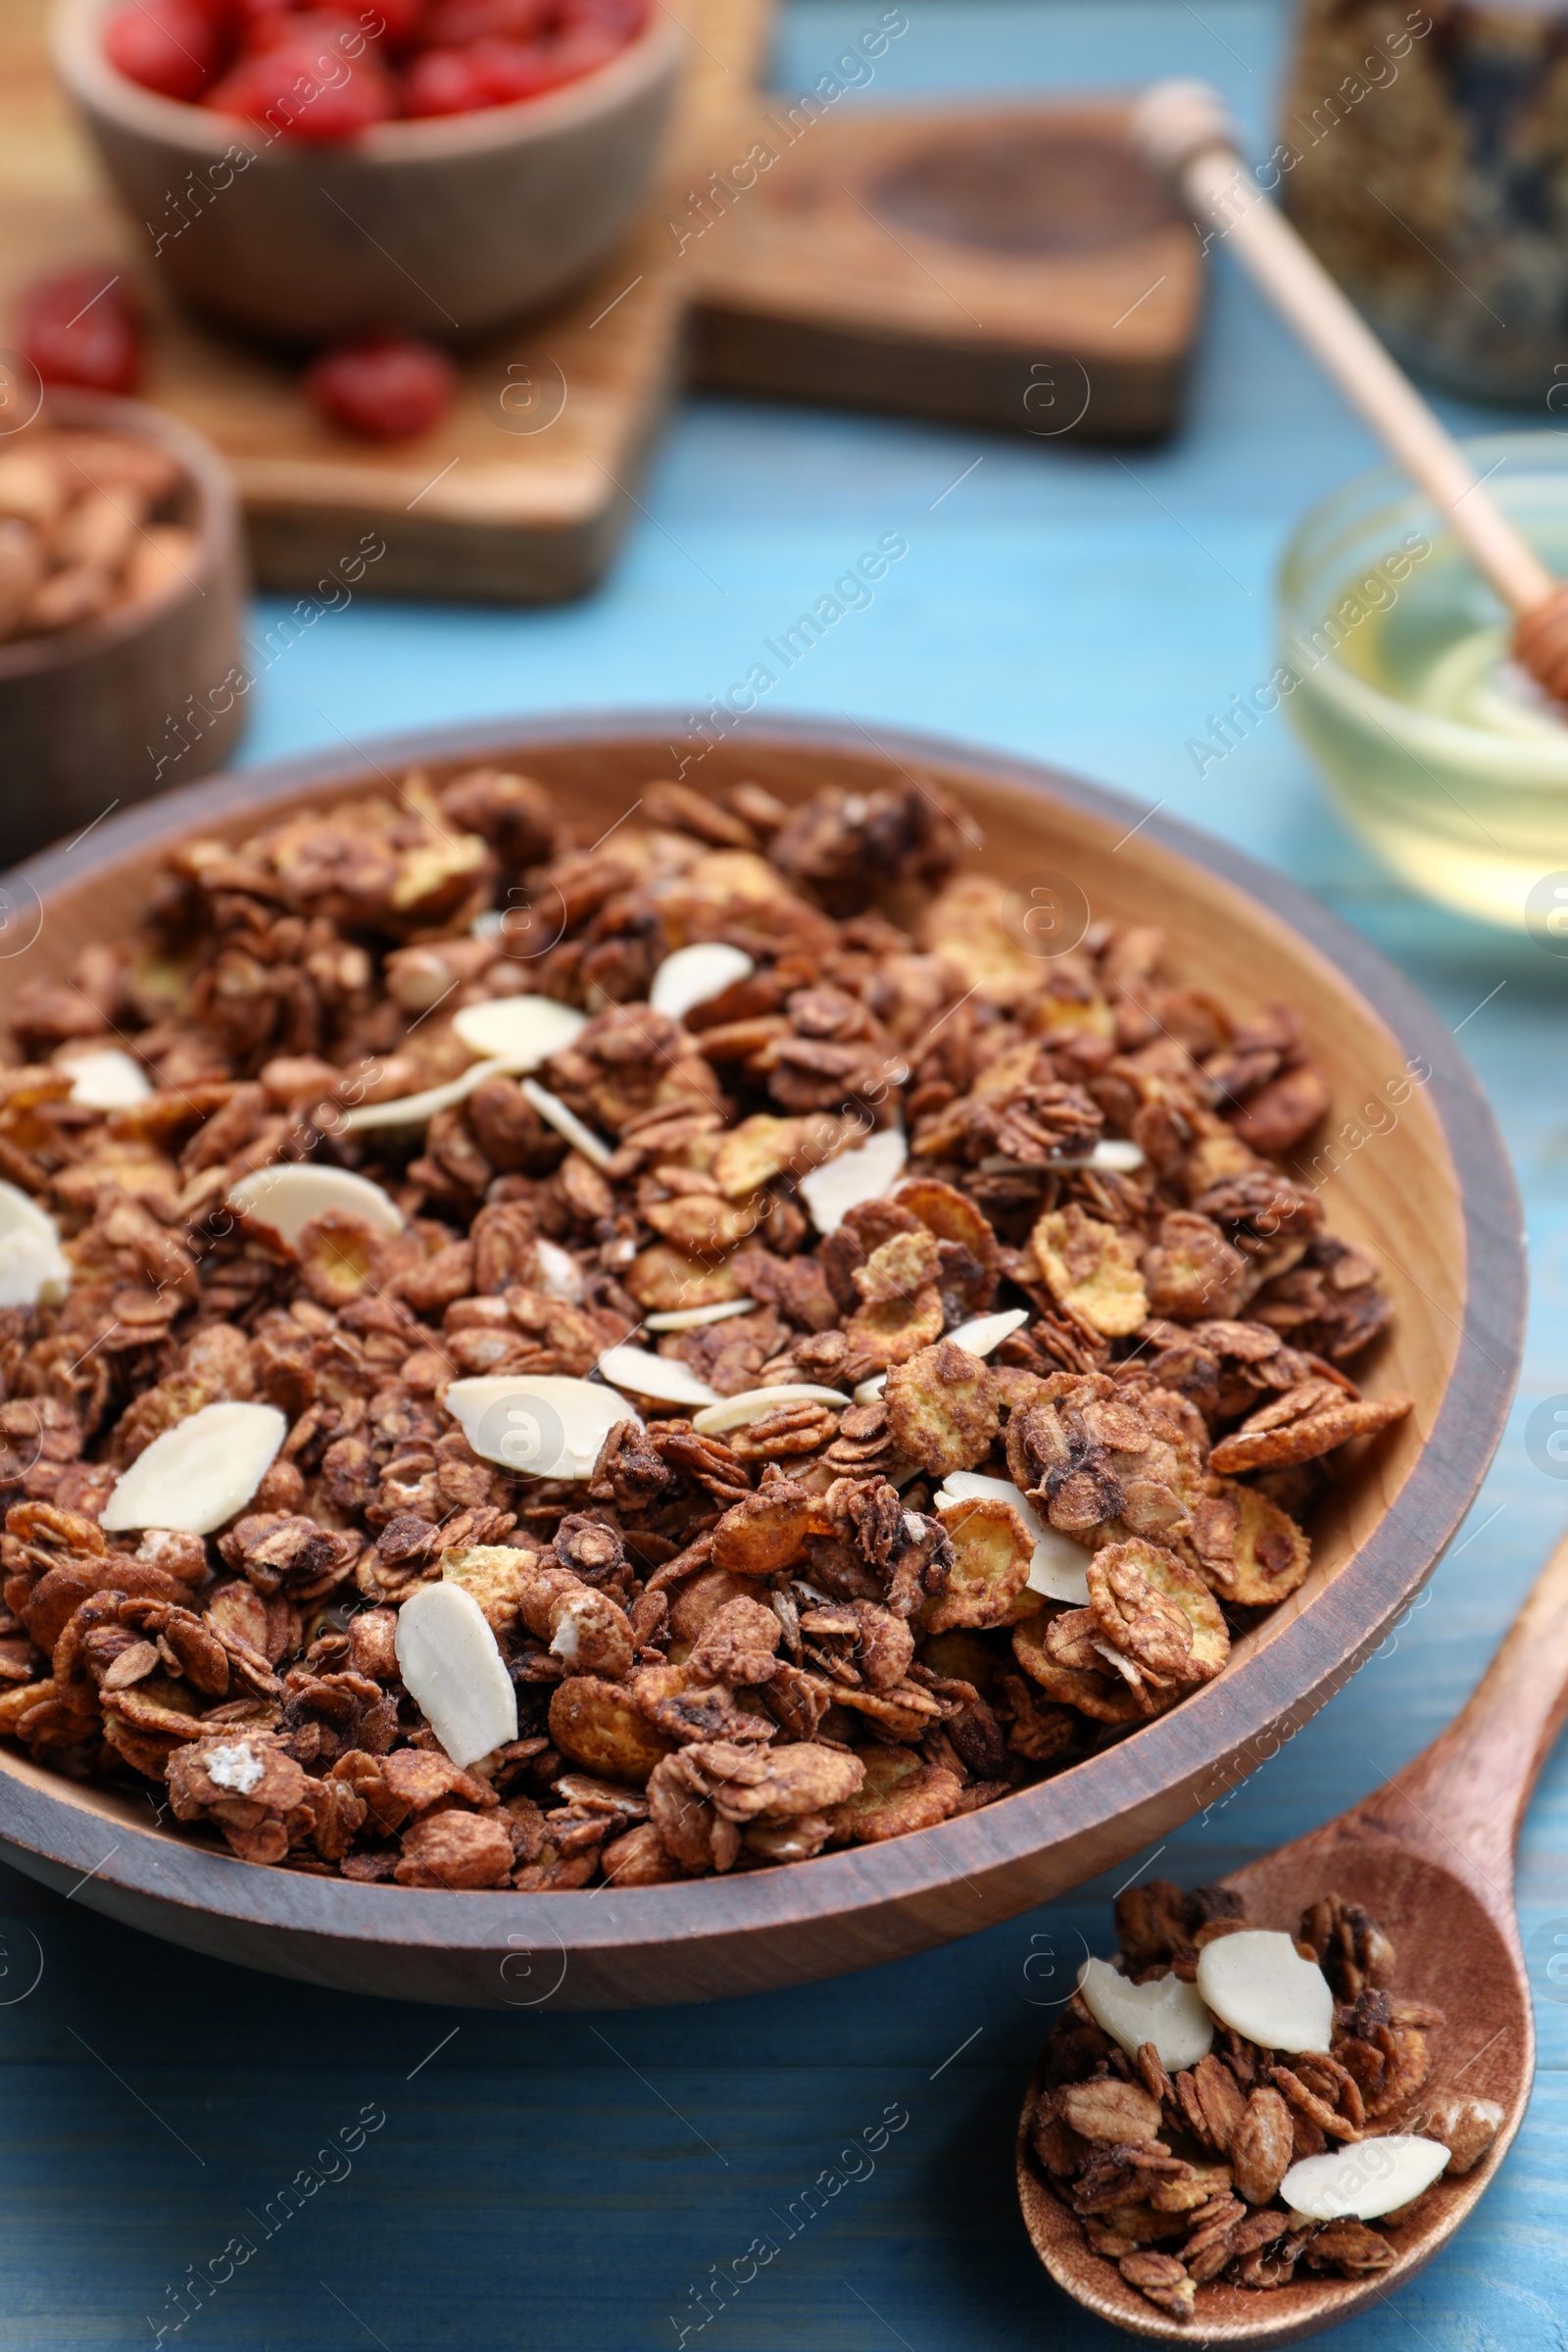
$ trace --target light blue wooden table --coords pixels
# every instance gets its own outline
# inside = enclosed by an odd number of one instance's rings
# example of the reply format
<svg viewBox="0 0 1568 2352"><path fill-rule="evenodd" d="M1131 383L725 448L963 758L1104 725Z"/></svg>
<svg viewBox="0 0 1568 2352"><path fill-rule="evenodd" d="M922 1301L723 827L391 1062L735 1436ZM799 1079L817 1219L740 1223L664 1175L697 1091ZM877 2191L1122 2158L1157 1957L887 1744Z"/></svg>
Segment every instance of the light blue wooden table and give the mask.
<svg viewBox="0 0 1568 2352"><path fill-rule="evenodd" d="M1011 2188L1012 2123L1028 2069L1084 1936L1105 1943L1107 1885L920 1960L774 1998L662 2014L480 2016L358 2003L205 1963L122 1931L0 1871L7 1972L0 1980L0 2345L103 2352L164 2339L194 2352L654 2352L685 2340L710 2352L983 2352L1112 2341L1055 2295L1028 2250ZM588 604L541 614L359 605L325 618L268 670L251 759L448 719L607 703L694 705L746 671L759 646L885 530L906 534L908 559L776 689L774 707L922 726L1063 762L1225 834L1316 889L1401 962L1458 1029L1502 1117L1530 1205L1538 1305L1524 1384L1500 1456L1466 1531L1418 1608L1328 1712L1211 1817L1170 1839L1159 1872L1205 1880L1345 1807L1400 1765L1460 1706L1568 1512L1568 1486L1531 1463L1522 1433L1531 1407L1568 1388L1568 1116L1562 1095L1565 966L1424 908L1386 882L1340 828L1279 717L1200 783L1184 743L1269 667L1270 573L1294 517L1372 453L1222 258L1186 432L1168 451L1115 457L929 426L699 401L666 445L615 577ZM1097 84L1193 71L1221 82L1261 147L1285 39L1284 16L1257 0L906 0L911 24L860 104L921 92ZM1536 1967L1542 2064L1529 2123L1465 2237L1400 2296L1343 2332L1344 2352L1544 2352L1562 2345L1568 2286L1568 1995ZM1526 1936L1568 1932L1568 1753L1539 1792L1520 1858ZM798 89L876 12L852 0L799 0L786 19L774 78ZM260 2249L199 2309L177 2290L244 2230ZM754 2239L778 2248L719 2309L704 2281L747 2273ZM317 2184L296 2209L278 2193L298 2176Z"/></svg>

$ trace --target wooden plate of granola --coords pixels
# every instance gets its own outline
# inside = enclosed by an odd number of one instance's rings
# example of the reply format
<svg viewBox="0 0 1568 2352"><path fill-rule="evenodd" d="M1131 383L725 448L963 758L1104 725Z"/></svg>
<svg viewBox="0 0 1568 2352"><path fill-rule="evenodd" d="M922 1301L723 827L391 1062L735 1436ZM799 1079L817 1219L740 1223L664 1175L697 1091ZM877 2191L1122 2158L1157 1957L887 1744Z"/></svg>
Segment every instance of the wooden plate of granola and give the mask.
<svg viewBox="0 0 1568 2352"><path fill-rule="evenodd" d="M222 1958L343 1988L479 2006L649 2004L744 1992L870 1965L1007 1918L1116 1862L1224 1789L1353 1673L1431 1571L1472 1500L1501 1430L1519 1360L1525 1267L1513 1178L1486 1102L1443 1022L1368 946L1296 887L1216 842L1055 772L926 739L773 723L706 746L658 714L489 724L192 786L17 869L0 1007L16 1041L0 1099L0 1475L7 1509L0 1653L0 1842L18 1866L120 1918Z"/></svg>

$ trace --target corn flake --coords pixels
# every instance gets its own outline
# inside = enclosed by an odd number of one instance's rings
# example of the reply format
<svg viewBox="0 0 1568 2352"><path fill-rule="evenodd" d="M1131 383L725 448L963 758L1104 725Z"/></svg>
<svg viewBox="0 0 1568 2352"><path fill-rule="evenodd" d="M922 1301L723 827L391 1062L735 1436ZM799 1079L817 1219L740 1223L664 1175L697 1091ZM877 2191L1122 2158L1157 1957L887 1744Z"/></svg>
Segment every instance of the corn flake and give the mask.
<svg viewBox="0 0 1568 2352"><path fill-rule="evenodd" d="M1139 1266L1139 1243L1133 1233L1091 1219L1075 1201L1064 1209L1046 1212L1034 1227L1030 1243L1041 1273L1058 1306L1108 1339L1134 1334L1149 1315L1149 1303Z"/></svg>

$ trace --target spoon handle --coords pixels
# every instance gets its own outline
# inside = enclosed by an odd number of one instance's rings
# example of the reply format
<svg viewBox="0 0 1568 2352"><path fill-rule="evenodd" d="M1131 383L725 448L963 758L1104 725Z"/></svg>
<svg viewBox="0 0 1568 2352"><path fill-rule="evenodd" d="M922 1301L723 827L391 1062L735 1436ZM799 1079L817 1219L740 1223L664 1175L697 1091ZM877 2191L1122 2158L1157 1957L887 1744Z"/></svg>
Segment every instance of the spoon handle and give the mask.
<svg viewBox="0 0 1568 2352"><path fill-rule="evenodd" d="M1514 1845L1535 1783L1568 1716L1568 1541L1566 1535L1556 1546L1472 1697L1454 1721L1396 1778L1353 1812L1353 1826L1383 1832L1451 1867L1465 1865L1483 1898L1489 1890L1510 1916Z"/></svg>

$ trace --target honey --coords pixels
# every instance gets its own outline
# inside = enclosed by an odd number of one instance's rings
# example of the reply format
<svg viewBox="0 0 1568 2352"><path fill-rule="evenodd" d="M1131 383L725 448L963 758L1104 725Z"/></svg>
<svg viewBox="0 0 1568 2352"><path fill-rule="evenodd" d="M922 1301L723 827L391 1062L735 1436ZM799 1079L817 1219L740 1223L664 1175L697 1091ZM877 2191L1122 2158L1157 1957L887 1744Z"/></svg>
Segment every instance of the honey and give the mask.
<svg viewBox="0 0 1568 2352"><path fill-rule="evenodd" d="M1400 476L1382 469L1347 485L1306 517L1281 567L1281 659L1298 680L1285 705L1318 760L1343 813L1400 878L1423 895L1493 923L1528 930L1544 884L1568 871L1568 717L1508 659L1509 617L1456 541ZM1568 439L1550 433L1497 438L1469 451L1493 493L1558 577L1568 577ZM1422 549L1397 584L1390 581L1389 550Z"/></svg>

